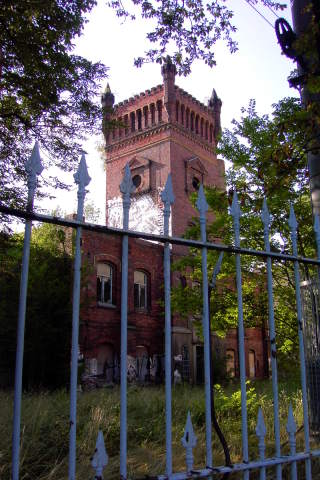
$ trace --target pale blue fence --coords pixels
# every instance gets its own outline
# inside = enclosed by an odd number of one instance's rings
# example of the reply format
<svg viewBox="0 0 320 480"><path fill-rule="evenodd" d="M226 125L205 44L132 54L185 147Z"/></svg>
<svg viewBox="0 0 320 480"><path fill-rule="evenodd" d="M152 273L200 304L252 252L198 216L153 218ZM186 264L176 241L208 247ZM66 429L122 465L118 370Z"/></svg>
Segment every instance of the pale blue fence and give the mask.
<svg viewBox="0 0 320 480"><path fill-rule="evenodd" d="M200 188L196 205L200 215L201 241L169 237L170 210L174 200L170 175L161 196L164 206L164 235L158 235L129 231L130 197L134 190L129 167L126 166L124 178L120 188L123 198L123 229L110 228L82 222L85 190L90 181L84 155L81 159L78 171L74 176L78 189L78 201L77 220L73 221L33 213L33 201L36 185L36 179L42 170L38 146L35 145L32 155L26 166L28 177L28 198L27 211L23 212L0 206L0 212L26 218L25 234L21 280L16 359L12 466L12 480L19 480L20 425L25 313L32 220L57 224L77 229L74 268L70 405L69 480L76 480L76 431L78 350L81 255L80 244L82 228L98 232L122 235L121 343L120 460L120 475L122 479L127 479L127 310L128 288L128 237L137 237L164 243L165 338L166 442L166 471L161 474L155 473L160 480L171 479L181 480L191 477L204 477L227 473L243 472L244 479L249 479L251 470L259 470L261 480L265 479L269 468L275 468L277 480L282 479L283 465L290 464L291 480L297 479L297 462L305 462L305 480L312 479L311 459L320 456L320 450L311 451L310 446L306 376L299 269L299 262L320 266L320 222L316 217L315 228L318 253L318 259L303 258L298 256L297 241L297 223L292 205L290 212L289 224L293 249L292 255L270 252L269 227L270 219L266 201L263 206L262 217L264 228L265 251L255 251L240 247L240 210L236 192L233 198L231 213L234 225L235 245L231 246L207 242L206 235L206 215L208 207L202 185ZM203 328L205 373L206 437L206 455L202 469L193 470L193 450L197 441L192 424L192 412L188 413L182 444L186 451L186 468L184 472L173 472L172 465L171 345L170 264L170 244L200 248L202 252ZM231 466L217 466L212 457L212 435L210 371L210 341L207 260L207 249L235 253L238 306L238 328L240 371L242 427L242 462ZM274 412L274 429L275 457L265 458L265 442L266 430L262 410L259 409L256 430L259 458L250 461L248 439L244 329L242 297L241 254L251 255L265 259L267 267L267 277L271 363ZM276 345L276 333L274 317L272 259L293 262L294 266L302 394L304 421L304 452L296 452L296 424L290 404L286 426L291 455L281 455ZM92 464L96 479L102 478L104 468L108 479L108 457L105 449L103 432L99 432Z"/></svg>

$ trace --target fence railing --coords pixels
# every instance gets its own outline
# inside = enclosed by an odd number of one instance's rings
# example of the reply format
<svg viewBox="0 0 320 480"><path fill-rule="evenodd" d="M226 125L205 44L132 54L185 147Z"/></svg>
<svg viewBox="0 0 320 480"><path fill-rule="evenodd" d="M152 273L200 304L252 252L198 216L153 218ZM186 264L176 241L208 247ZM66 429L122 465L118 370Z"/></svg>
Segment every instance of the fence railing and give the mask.
<svg viewBox="0 0 320 480"><path fill-rule="evenodd" d="M12 480L19 480L20 432L24 336L30 245L32 221L51 223L74 228L76 233L74 268L70 405L69 480L76 480L77 381L81 256L80 242L82 229L98 232L116 234L122 237L121 327L120 444L120 477L127 479L127 314L128 292L128 237L136 237L164 243L165 350L166 445L166 471L157 477L162 480L169 478L183 480L190 477L204 477L227 473L243 472L244 480L249 479L250 471L259 470L261 479L265 479L268 467L276 468L276 479L281 480L283 465L291 464L291 480L297 479L297 462L305 462L305 480L312 480L311 459L320 456L320 450L310 450L310 444L306 374L299 268L299 263L320 266L320 222L316 217L315 225L318 259L298 257L297 236L297 222L291 205L289 223L292 245L292 255L270 251L269 232L270 218L266 201L263 205L262 220L264 227L265 251L258 251L240 247L240 210L236 192L233 197L231 212L235 238L235 246L208 242L206 238L206 216L208 208L203 188L200 186L196 205L200 215L201 241L169 237L170 212L174 199L170 174L161 196L163 202L164 228L163 235L129 231L130 196L135 191L128 164L120 188L123 198L123 229L111 228L82 222L86 187L90 181L84 155L81 159L78 171L74 176L78 189L78 199L77 220L70 220L33 213L33 202L37 177L42 170L38 146L36 144L26 168L28 177L28 200L26 213L0 205L0 212L26 219L21 280L17 340L14 405L12 464ZM188 412L182 444L186 451L186 468L184 472L172 472L172 418L171 325L170 244L199 248L202 253L202 292L203 302L202 321L204 344L205 389L206 457L203 469L193 470L193 450L197 443L196 433L192 425L192 412ZM238 307L238 327L241 397L242 437L242 462L228 466L216 466L212 457L212 446L210 338L208 294L207 250L225 251L236 255L236 280ZM251 462L249 457L244 329L241 258L242 254L265 258L267 268L267 280L274 422L275 457L269 458L265 457L265 444L266 428L261 408L258 414L256 432L259 458ZM304 452L296 452L296 435L297 429L291 405L288 412L287 430L290 449L290 455L281 454L276 345L272 267L272 259L292 262L294 266L301 383L304 423ZM99 432L92 464L95 471L95 478L100 479L108 462L108 457L105 449L103 433Z"/></svg>

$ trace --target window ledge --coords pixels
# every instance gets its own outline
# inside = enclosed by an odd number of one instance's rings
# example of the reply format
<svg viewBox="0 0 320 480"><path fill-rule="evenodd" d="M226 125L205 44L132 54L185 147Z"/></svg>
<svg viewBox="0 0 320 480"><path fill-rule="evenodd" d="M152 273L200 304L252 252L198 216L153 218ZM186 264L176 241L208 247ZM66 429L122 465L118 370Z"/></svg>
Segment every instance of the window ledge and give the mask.
<svg viewBox="0 0 320 480"><path fill-rule="evenodd" d="M98 301L97 303L98 307L110 309L115 309L116 307L116 305L109 303L100 302Z"/></svg>

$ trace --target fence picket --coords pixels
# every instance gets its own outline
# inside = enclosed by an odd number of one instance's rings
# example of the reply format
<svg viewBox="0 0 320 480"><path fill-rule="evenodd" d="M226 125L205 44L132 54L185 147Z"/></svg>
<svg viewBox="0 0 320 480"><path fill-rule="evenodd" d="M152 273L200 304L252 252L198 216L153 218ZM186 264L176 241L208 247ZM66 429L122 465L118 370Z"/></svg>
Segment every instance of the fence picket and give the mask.
<svg viewBox="0 0 320 480"><path fill-rule="evenodd" d="M122 479L126 479L127 475L127 320L128 298L128 235L123 235L122 242L122 265L121 288L121 347L120 370L121 383L120 388L120 474ZM129 164L126 164L123 180L119 187L123 197L123 230L126 231L129 227L129 213L131 202L131 194L135 189L132 179Z"/></svg>
<svg viewBox="0 0 320 480"><path fill-rule="evenodd" d="M296 259L294 263L295 285L297 314L299 347L300 361L301 386L302 390L303 411L304 419L304 429L305 449L308 454L310 451L309 426L308 411L307 396L306 377L305 356L302 323L302 306L301 301L300 280L299 263ZM298 256L297 239L297 228L298 226L293 207L291 203L290 208L290 214L288 223L290 228L293 255ZM306 472L306 480L311 480L311 462L309 457L305 462Z"/></svg>
<svg viewBox="0 0 320 480"><path fill-rule="evenodd" d="M72 332L71 361L70 390L70 421L69 444L69 480L75 480L76 476L76 439L77 395L78 362L79 346L79 320L80 298L81 264L81 227L77 227L75 245L74 273L73 286ZM74 176L75 183L78 185L77 198L78 196L77 217L77 221L83 221L83 217L84 201L86 193L86 187L89 183L91 179L88 174L86 162L84 153L82 154L78 169Z"/></svg>
<svg viewBox="0 0 320 480"><path fill-rule="evenodd" d="M165 302L165 385L166 407L166 473L169 477L172 473L172 403L171 366L171 288L170 255L170 244L166 241L164 248L164 280ZM165 187L161 195L161 199L164 204L164 235L169 236L169 223L171 208L171 206L174 202L174 196L172 186L171 174L169 174Z"/></svg>
<svg viewBox="0 0 320 480"><path fill-rule="evenodd" d="M245 358L244 327L243 320L242 282L241 263L240 254L236 253L236 277L237 289L238 311L238 325L239 347L240 378L241 390L241 403L242 425L242 439L243 459L244 463L249 463L248 440L247 411L246 379ZM235 246L240 248L240 216L241 214L238 201L237 192L234 190L231 212L230 212L233 218L235 238ZM244 471L244 480L249 480L249 471Z"/></svg>
<svg viewBox="0 0 320 480"><path fill-rule="evenodd" d="M278 378L276 343L276 335L274 315L273 289L272 266L272 260L268 256L266 260L267 264L267 278L268 300L269 328L270 334L269 332L270 352L271 358L272 380L273 399L274 421L275 444L277 457L281 457L280 431L279 412ZM269 238L270 232L269 228L270 222L270 216L266 200L264 198L262 214L261 216L264 227L264 240L266 252L270 252L270 242ZM277 480L281 480L282 474L281 464L276 465L276 472Z"/></svg>
<svg viewBox="0 0 320 480"><path fill-rule="evenodd" d="M26 220L23 250L21 274L18 318L15 375L14 412L13 419L12 458L12 476L13 480L19 480L20 452L20 435L21 413L22 383L25 321L28 281L30 246L32 227L32 220ZM27 212L33 212L34 195L37 183L37 176L41 174L43 168L41 161L38 143L36 141L32 153L25 166L27 174L28 197L27 200Z"/></svg>
<svg viewBox="0 0 320 480"><path fill-rule="evenodd" d="M206 421L206 463L208 467L212 468L212 440L211 405L211 385L210 378L211 374L210 355L210 344L211 340L210 336L209 321L208 284L207 261L207 247L202 247L202 284L203 306L203 315L202 313L203 322L204 354L205 391ZM203 186L201 183L199 190L196 206L200 214L200 221L201 241L206 243L206 215L208 208L204 192Z"/></svg>

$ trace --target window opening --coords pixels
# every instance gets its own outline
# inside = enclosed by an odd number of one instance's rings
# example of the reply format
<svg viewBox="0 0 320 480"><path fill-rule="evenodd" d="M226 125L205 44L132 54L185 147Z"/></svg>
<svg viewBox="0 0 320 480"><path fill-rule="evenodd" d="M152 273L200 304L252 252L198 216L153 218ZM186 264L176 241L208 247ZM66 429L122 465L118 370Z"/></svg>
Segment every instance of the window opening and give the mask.
<svg viewBox="0 0 320 480"><path fill-rule="evenodd" d="M105 263L101 263L97 265L97 300L102 303L109 304L113 304L112 299L113 300L112 296L113 294L112 290L113 274L113 269L111 265Z"/></svg>
<svg viewBox="0 0 320 480"><path fill-rule="evenodd" d="M235 377L235 354L234 350L230 349L229 348L226 352L226 368L227 374L231 377Z"/></svg>
<svg viewBox="0 0 320 480"><path fill-rule="evenodd" d="M142 112L140 108L137 112L137 116L138 130L141 130L142 128Z"/></svg>
<svg viewBox="0 0 320 480"><path fill-rule="evenodd" d="M134 274L134 307L138 309L147 309L147 275L143 272L139 271L135 271Z"/></svg>
<svg viewBox="0 0 320 480"><path fill-rule="evenodd" d="M193 177L192 184L193 188L198 191L200 186L200 181L197 177Z"/></svg>
<svg viewBox="0 0 320 480"><path fill-rule="evenodd" d="M256 376L255 361L255 354L254 350L250 350L249 353L249 376L250 378L254 378Z"/></svg>
<svg viewBox="0 0 320 480"><path fill-rule="evenodd" d="M138 188L141 184L141 182L142 180L140 175L135 175L132 180L135 187Z"/></svg>

